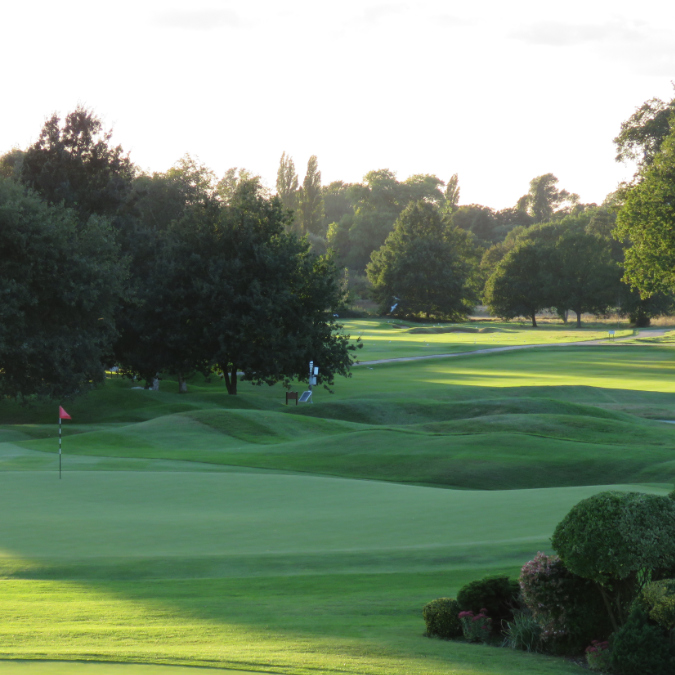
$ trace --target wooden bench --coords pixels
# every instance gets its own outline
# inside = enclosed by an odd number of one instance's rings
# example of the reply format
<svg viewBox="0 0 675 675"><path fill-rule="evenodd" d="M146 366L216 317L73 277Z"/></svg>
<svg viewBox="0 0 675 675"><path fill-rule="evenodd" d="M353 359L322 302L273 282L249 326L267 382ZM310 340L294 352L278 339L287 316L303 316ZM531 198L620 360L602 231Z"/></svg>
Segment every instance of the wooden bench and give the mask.
<svg viewBox="0 0 675 675"><path fill-rule="evenodd" d="M289 400L295 400L296 404L297 407L298 403L298 392L286 392L286 405L288 405Z"/></svg>

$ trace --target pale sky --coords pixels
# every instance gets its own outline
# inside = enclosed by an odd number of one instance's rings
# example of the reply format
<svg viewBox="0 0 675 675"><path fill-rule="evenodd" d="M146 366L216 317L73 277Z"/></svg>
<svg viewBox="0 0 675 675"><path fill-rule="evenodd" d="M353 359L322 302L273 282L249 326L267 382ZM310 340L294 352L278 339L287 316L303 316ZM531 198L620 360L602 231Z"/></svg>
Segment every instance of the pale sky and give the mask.
<svg viewBox="0 0 675 675"><path fill-rule="evenodd" d="M334 180L359 181L368 170L390 168L401 180L414 173L432 173L444 180L458 172L463 204L478 203L497 208L513 206L535 176L554 172L562 188L579 193L583 202L601 202L633 169L615 163L613 140L622 122L648 98L672 99L675 76L675 3L575 0L558 3L518 0L388 2L373 0L310 1L148 0L106 2L24 0L3 6L0 28L4 100L0 114L0 152L32 143L51 112L67 113L80 103L92 109L114 132L113 138L144 171L165 171L186 152L198 158L221 176L229 166L246 167L273 188L281 152L291 154L302 180L309 156L316 153L324 184Z"/></svg>

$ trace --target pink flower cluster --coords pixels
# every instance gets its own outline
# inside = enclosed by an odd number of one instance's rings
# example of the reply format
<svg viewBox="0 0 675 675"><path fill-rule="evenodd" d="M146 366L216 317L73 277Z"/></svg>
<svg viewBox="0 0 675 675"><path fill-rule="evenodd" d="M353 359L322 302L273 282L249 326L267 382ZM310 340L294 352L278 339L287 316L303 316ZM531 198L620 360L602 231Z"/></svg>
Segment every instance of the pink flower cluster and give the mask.
<svg viewBox="0 0 675 675"><path fill-rule="evenodd" d="M585 651L588 654L592 654L604 651L609 649L609 641L603 641L593 640L590 646L587 647Z"/></svg>
<svg viewBox="0 0 675 675"><path fill-rule="evenodd" d="M491 634L492 624L492 620L487 613L488 609L482 608L479 613L475 615L472 611L463 611L458 614L458 617L462 623L464 636L469 642L483 642L488 641Z"/></svg>

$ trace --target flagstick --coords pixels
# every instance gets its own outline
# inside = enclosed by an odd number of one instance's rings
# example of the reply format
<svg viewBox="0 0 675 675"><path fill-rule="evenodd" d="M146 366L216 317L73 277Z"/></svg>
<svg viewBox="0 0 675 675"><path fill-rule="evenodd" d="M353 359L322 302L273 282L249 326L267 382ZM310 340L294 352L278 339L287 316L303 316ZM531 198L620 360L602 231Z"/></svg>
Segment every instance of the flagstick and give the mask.
<svg viewBox="0 0 675 675"><path fill-rule="evenodd" d="M61 416L59 416L59 478L61 481L61 429L62 423Z"/></svg>

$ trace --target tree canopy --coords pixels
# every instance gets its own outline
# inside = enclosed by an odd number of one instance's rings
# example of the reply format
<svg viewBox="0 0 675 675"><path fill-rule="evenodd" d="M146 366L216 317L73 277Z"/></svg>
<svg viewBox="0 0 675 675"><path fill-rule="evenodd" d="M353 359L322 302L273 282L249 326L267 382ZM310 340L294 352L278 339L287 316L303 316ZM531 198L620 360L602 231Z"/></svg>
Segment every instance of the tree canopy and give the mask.
<svg viewBox="0 0 675 675"><path fill-rule="evenodd" d="M436 208L428 202L418 201L408 205L397 220L392 231L381 248L372 254L367 273L383 310L401 316L418 314L427 318L446 318L455 320L465 317L477 298L473 284L477 267L477 251L467 233L446 224L441 218Z"/></svg>
<svg viewBox="0 0 675 675"><path fill-rule="evenodd" d="M675 501L667 497L638 493L624 493L610 491L597 494L576 504L557 526L552 537L552 545L568 569L579 576L595 581L600 587L607 602L607 607L616 625L625 620L631 602L644 584L651 579L661 578L675 571Z"/></svg>
<svg viewBox="0 0 675 675"><path fill-rule="evenodd" d="M82 223L73 211L58 205L49 205L33 192L25 190L13 180L0 179L0 291L3 297L0 306L0 394L20 398L36 395L61 399L72 396L101 381L104 376L103 363L110 350L115 331L114 315L126 275L126 262L119 259L119 251L112 228L106 219L93 215Z"/></svg>
<svg viewBox="0 0 675 675"><path fill-rule="evenodd" d="M644 298L660 291L672 292L675 288L675 130L663 142L660 151L653 157L653 161L640 172L640 180L626 191L624 203L617 217L616 237L628 245L625 255L625 280L638 290Z"/></svg>
<svg viewBox="0 0 675 675"><path fill-rule="evenodd" d="M102 122L91 111L79 107L74 111L68 114L62 124L58 115L54 114L45 122L37 142L27 149L22 159L20 177L22 182L33 189L51 204L62 204L75 210L84 221L92 214L114 216L127 201L136 169L120 146L111 146L112 132L103 130Z"/></svg>
<svg viewBox="0 0 675 675"><path fill-rule="evenodd" d="M492 314L508 319L525 315L531 319L533 327L537 326L536 313L551 306L555 280L554 272L556 265L554 249L547 245L524 240L511 249L497 265L495 270L486 283L485 300Z"/></svg>

